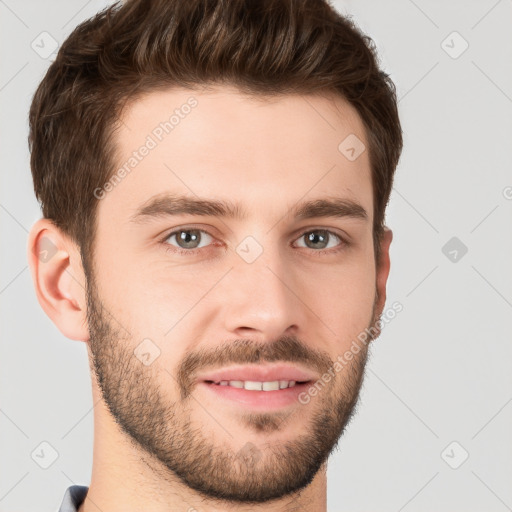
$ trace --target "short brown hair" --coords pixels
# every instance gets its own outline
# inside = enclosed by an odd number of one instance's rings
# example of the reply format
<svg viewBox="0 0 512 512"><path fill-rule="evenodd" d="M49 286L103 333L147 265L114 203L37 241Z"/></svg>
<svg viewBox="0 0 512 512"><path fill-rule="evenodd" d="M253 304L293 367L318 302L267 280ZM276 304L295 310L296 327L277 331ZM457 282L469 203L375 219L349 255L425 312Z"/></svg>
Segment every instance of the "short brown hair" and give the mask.
<svg viewBox="0 0 512 512"><path fill-rule="evenodd" d="M369 145L374 203L374 243L377 255L395 170L402 150L402 132L398 115L395 86L387 74L380 70L373 40L361 32L349 18L341 15L325 0L130 0L114 4L78 26L64 42L34 96L29 115L30 133L31 167L36 197L41 202L43 217L50 219L79 245L84 266L92 253L96 222L97 199L93 191L104 184L115 171L113 135L117 121L126 102L153 90L174 87L195 88L218 84L235 85L241 92L256 96L270 96L332 92L339 94L357 110L365 126Z"/></svg>

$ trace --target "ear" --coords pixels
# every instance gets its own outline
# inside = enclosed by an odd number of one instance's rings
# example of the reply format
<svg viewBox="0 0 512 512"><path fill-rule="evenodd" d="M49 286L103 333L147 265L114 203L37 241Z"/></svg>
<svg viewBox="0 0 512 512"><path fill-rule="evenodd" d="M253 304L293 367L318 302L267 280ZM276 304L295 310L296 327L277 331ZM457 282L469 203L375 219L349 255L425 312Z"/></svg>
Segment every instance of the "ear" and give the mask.
<svg viewBox="0 0 512 512"><path fill-rule="evenodd" d="M85 275L83 271L80 252L77 245L48 219L42 218L34 224L29 234L27 252L29 265L37 298L42 308L64 336L73 340L88 341L89 337L86 314Z"/></svg>
<svg viewBox="0 0 512 512"><path fill-rule="evenodd" d="M392 231L388 228L384 226L384 232L380 244L380 255L378 263L377 261L376 278L377 297L376 301L375 310L378 319L384 310L386 299L386 285L390 270L390 261L389 250L393 235Z"/></svg>

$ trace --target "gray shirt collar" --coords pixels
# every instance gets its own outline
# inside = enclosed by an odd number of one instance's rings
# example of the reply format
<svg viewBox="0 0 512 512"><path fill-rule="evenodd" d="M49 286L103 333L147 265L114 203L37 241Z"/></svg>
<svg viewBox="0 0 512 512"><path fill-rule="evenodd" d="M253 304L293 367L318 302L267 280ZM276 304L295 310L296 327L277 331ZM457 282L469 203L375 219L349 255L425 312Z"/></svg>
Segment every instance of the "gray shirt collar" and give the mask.
<svg viewBox="0 0 512 512"><path fill-rule="evenodd" d="M77 512L79 507L85 499L88 490L88 486L76 485L72 485L66 490L59 512Z"/></svg>

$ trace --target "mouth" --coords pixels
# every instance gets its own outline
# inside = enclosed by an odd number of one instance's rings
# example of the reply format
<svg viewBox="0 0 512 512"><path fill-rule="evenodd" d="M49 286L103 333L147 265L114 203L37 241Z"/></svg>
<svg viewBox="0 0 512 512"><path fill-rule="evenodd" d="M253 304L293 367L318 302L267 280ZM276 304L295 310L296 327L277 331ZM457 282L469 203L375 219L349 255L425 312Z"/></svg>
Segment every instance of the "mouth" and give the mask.
<svg viewBox="0 0 512 512"><path fill-rule="evenodd" d="M301 394L305 393L309 388L313 381L289 381L285 380L277 381L215 381L207 380L200 383L199 390L204 389L208 396L208 403L211 403L211 398L217 399L223 402L223 406L219 407L219 411L224 410L224 404L229 403L237 408L248 408L254 411L265 412L277 411L286 408L295 407L303 403L300 399Z"/></svg>
<svg viewBox="0 0 512 512"><path fill-rule="evenodd" d="M282 389L314 380L316 375L304 368L294 365L284 363L274 364L240 365L227 367L199 374L197 377L197 382L207 382L211 384L241 388L258 391L262 390L271 391Z"/></svg>
<svg viewBox="0 0 512 512"><path fill-rule="evenodd" d="M308 389L315 380L315 375L305 369L284 364L272 365L265 365L240 366L225 368L202 375L197 379L198 389L204 389L210 398L214 397L224 402L229 401L232 405L246 407L261 411L275 410L300 404L299 396Z"/></svg>
<svg viewBox="0 0 512 512"><path fill-rule="evenodd" d="M277 391L310 383L309 379L305 381L284 380L264 381L258 381L226 380L216 381L208 380L203 381L207 384L219 386L226 386L249 391L261 391L268 392Z"/></svg>

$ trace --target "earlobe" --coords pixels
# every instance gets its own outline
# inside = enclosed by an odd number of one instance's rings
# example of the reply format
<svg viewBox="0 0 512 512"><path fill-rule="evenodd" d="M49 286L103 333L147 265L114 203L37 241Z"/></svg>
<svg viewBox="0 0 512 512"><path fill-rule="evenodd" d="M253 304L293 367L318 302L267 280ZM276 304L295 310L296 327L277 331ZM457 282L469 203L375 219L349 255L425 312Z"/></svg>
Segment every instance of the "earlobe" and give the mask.
<svg viewBox="0 0 512 512"><path fill-rule="evenodd" d="M376 311L379 317L382 314L386 300L386 285L390 270L390 258L389 251L393 236L393 232L389 228L385 227L384 230L380 245L380 256L377 265L376 279L377 297Z"/></svg>
<svg viewBox="0 0 512 512"><path fill-rule="evenodd" d="M29 265L37 298L42 308L65 337L81 341L89 341L89 336L86 317L86 304L85 279L79 250L75 243L48 219L41 219L34 224L29 234L27 253Z"/></svg>

